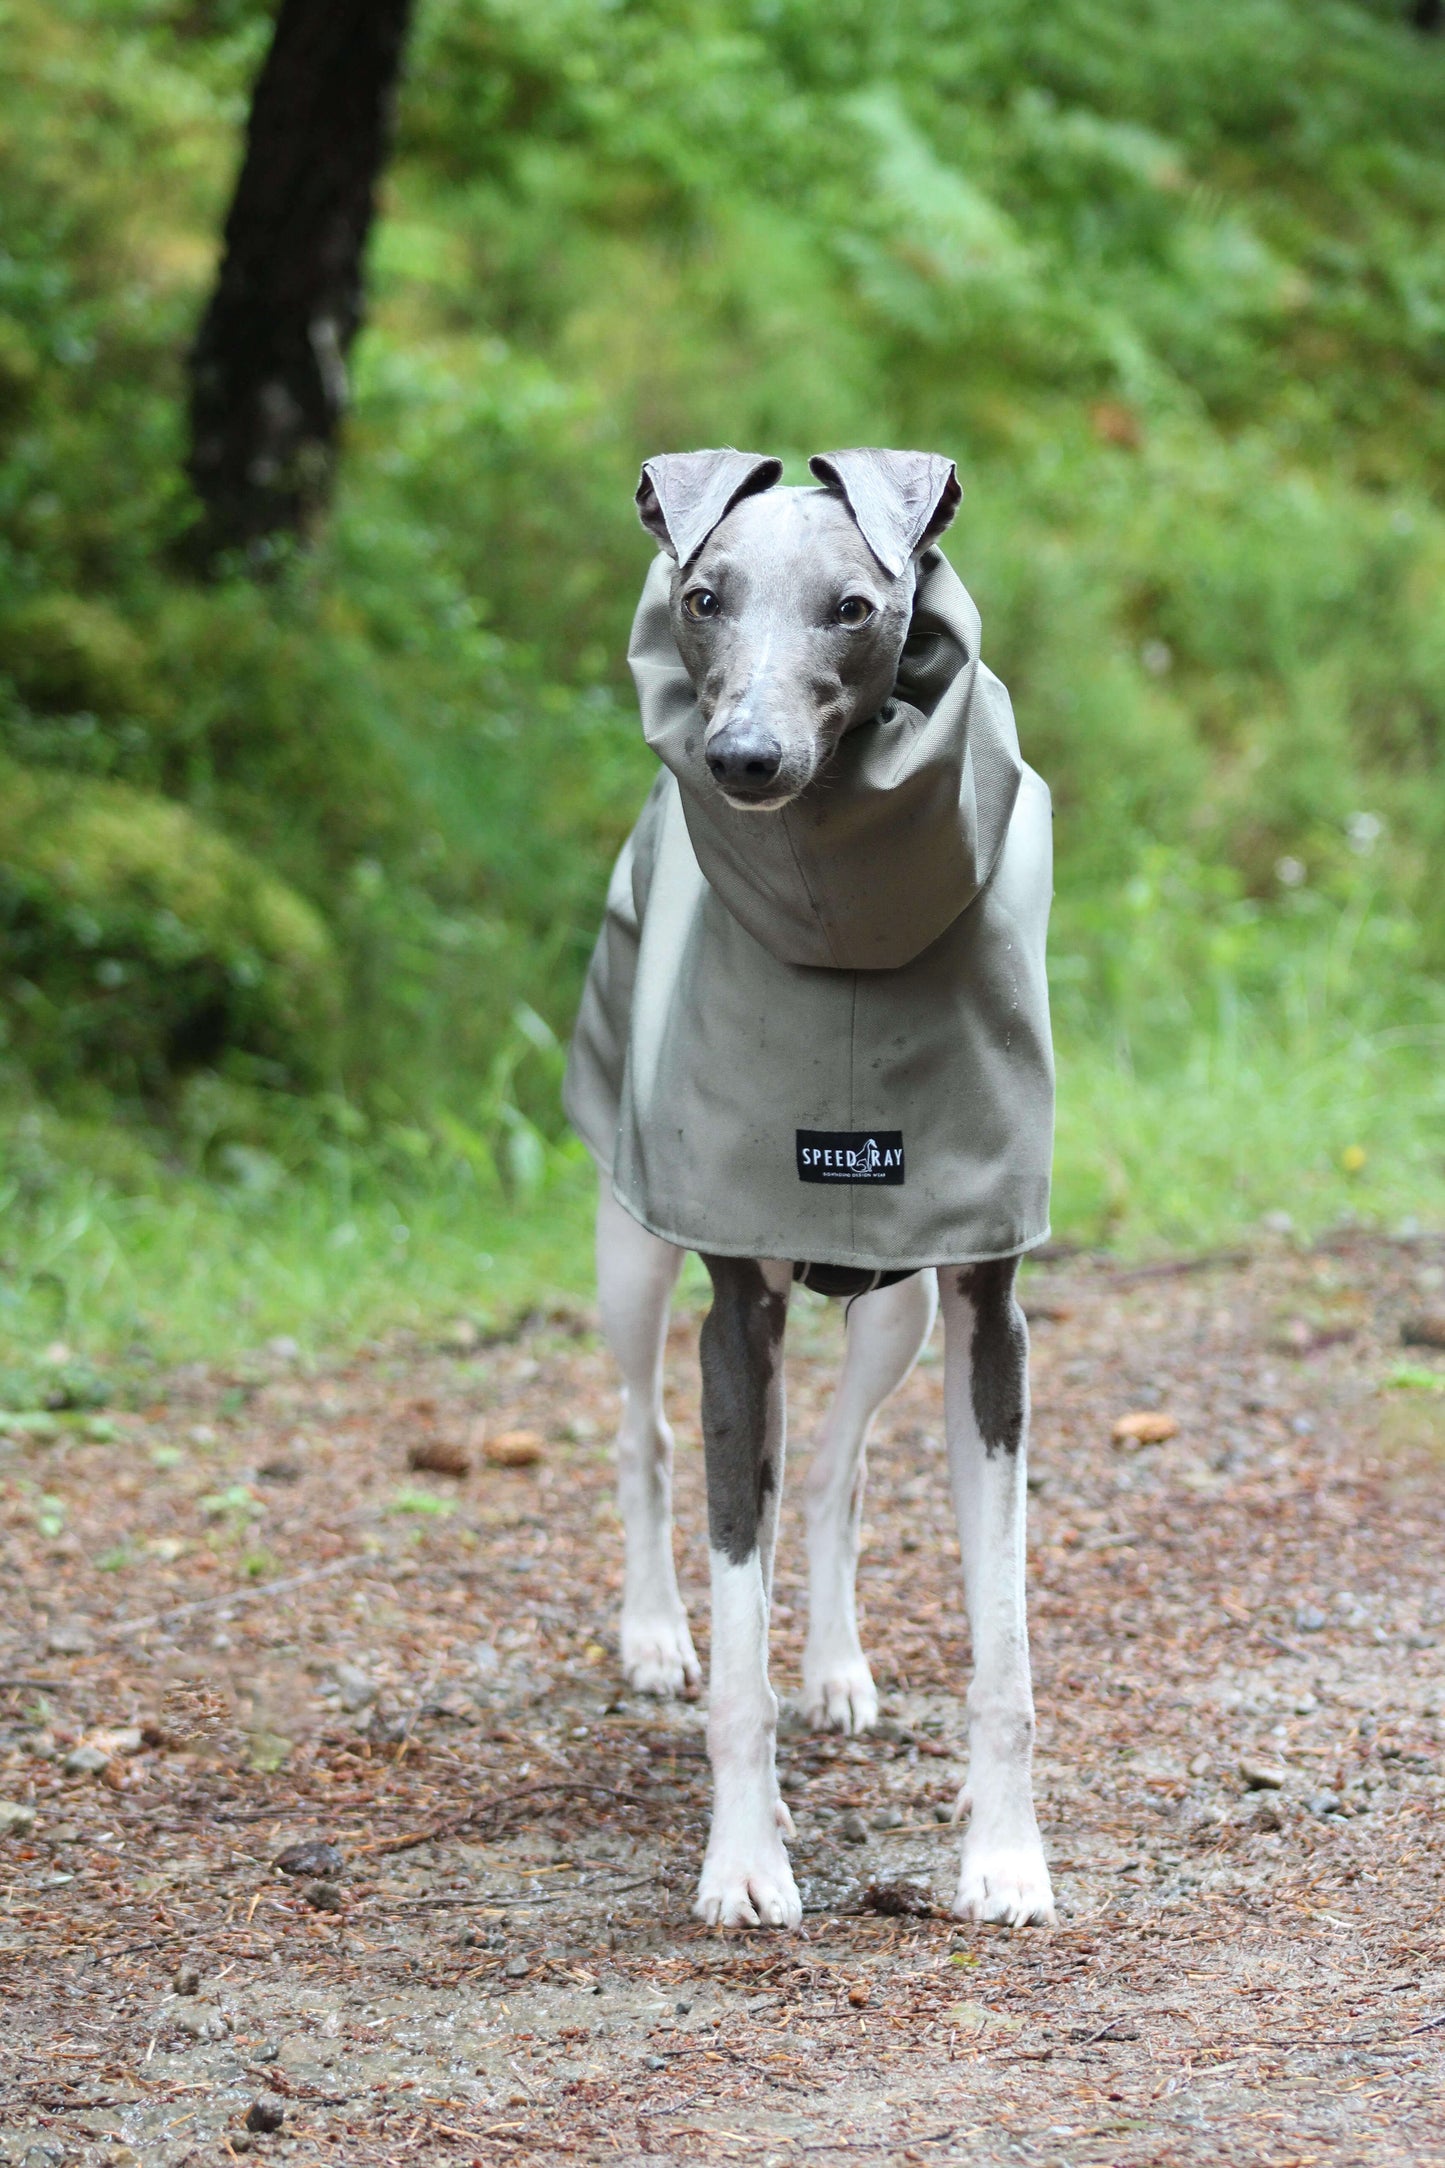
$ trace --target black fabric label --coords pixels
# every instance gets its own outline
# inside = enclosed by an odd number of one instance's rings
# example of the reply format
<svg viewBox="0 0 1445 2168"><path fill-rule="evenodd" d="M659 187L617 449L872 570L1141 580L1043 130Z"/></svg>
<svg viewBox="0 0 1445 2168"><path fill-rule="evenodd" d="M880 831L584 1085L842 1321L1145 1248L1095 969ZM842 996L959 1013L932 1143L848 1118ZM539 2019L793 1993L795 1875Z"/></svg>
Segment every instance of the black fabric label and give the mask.
<svg viewBox="0 0 1445 2168"><path fill-rule="evenodd" d="M819 1132L799 1129L796 1134L798 1179L807 1183L872 1183L901 1187L906 1179L902 1131Z"/></svg>

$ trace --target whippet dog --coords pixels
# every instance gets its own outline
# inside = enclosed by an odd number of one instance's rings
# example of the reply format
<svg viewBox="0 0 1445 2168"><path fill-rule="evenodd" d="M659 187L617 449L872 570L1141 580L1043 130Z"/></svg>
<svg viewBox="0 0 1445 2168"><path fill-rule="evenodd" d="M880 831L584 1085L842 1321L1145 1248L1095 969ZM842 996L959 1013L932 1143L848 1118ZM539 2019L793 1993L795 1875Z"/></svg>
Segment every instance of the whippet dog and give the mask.
<svg viewBox="0 0 1445 2168"><path fill-rule="evenodd" d="M975 1665L966 1703L969 1763L957 1915L1012 1925L1054 1921L1053 1899L1032 1797L1033 1706L1025 1606L1025 1462L1029 1409L1027 1328L1014 1290L1018 1257L911 1272L885 1285L869 1274L848 1309L843 1370L805 1477L810 1602L802 1701L812 1723L856 1735L877 1723L879 1700L859 1636L854 1589L868 1441L878 1410L909 1374L942 1309L946 1440ZM707 772L728 802L764 822L822 775L845 733L881 711L894 687L922 556L950 520L959 495L954 482L896 573L878 560L837 492L770 489L743 496L671 573L670 623L704 723ZM783 1341L796 1260L703 1255L714 1297L701 1334L702 1402L711 1569L712 1636L707 1735L715 1798L695 1910L710 1925L793 1928L802 1910L784 1841L792 1829L774 1769L777 1702L767 1672L770 1589L784 1466ZM647 1230L618 1203L604 1179L596 1224L601 1324L624 1386L617 1450L625 1552L620 1661L633 1690L666 1697L700 1685L700 1672L674 1569L671 1502L673 1440L663 1409L663 1359L671 1297L684 1251ZM638 505L644 526L676 558L664 511L645 472Z"/></svg>

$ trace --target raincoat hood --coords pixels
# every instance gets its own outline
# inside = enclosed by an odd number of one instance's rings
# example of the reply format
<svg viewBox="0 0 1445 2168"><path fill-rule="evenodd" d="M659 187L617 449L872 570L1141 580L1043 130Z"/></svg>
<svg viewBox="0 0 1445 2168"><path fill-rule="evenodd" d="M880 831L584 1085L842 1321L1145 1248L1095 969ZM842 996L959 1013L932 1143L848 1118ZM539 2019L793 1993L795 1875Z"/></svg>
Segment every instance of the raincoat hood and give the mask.
<svg viewBox="0 0 1445 2168"><path fill-rule="evenodd" d="M703 876L736 920L778 960L794 965L849 970L891 969L912 962L975 900L998 862L1024 769L1007 691L979 659L980 621L976 605L936 547L922 556L910 628L892 696L880 715L851 729L814 783L782 810L765 814L737 810L724 799L704 764L704 723L675 642L669 617L670 563L661 555L647 575L628 650L647 742L677 780L687 830Z"/></svg>

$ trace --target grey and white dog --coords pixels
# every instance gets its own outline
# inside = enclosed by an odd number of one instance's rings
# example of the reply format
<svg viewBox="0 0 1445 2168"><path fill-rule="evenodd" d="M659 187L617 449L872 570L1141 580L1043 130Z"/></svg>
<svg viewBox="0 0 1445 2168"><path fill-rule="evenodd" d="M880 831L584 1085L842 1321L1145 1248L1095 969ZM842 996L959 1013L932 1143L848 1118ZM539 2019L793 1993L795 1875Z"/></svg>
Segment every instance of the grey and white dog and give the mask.
<svg viewBox="0 0 1445 2168"><path fill-rule="evenodd" d="M867 1438L881 1406L911 1371L942 1307L945 1335L945 1421L975 1667L967 1698L968 1817L955 1910L961 1917L1015 1924L1053 1921L1053 1899L1032 1797L1033 1710L1024 1590L1028 1338L1014 1287L1018 1258L917 1271L851 1302L841 1376L806 1476L810 1608L804 1667L804 1706L811 1721L856 1734L876 1723L879 1703L857 1628L855 1584ZM873 527L892 518L909 541L894 573L869 546L844 495L823 489L768 488L740 498L694 550L680 549L649 465L637 496L642 523L671 557L671 625L704 722L706 768L726 800L765 821L822 774L844 735L887 703L908 632L920 558L951 521L960 494L952 476L921 529L888 453L875 454ZM783 1468L783 1340L795 1260L704 1256L714 1295L701 1335L702 1405L711 1560L712 1630L708 1739L715 1798L696 1911L711 1925L795 1928L802 1911L784 1840L792 1829L774 1769L777 1702L768 1678L768 1607ZM700 1683L699 1668L675 1577L671 1519L672 1438L662 1408L662 1366L670 1300L683 1253L629 1216L603 1180L596 1249L602 1325L625 1387L617 1456L626 1550L620 1651L633 1689L668 1696Z"/></svg>

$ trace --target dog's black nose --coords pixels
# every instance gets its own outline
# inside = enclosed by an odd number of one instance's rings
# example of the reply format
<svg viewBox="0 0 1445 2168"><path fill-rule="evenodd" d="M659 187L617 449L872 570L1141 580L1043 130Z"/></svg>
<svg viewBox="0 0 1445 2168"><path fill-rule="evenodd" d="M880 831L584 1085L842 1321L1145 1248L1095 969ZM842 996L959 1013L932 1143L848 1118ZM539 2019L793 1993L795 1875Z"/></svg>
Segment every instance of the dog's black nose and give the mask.
<svg viewBox="0 0 1445 2168"><path fill-rule="evenodd" d="M726 727L707 747L707 764L715 782L730 795L736 797L762 796L770 793L782 766L782 747L776 738L759 726Z"/></svg>

